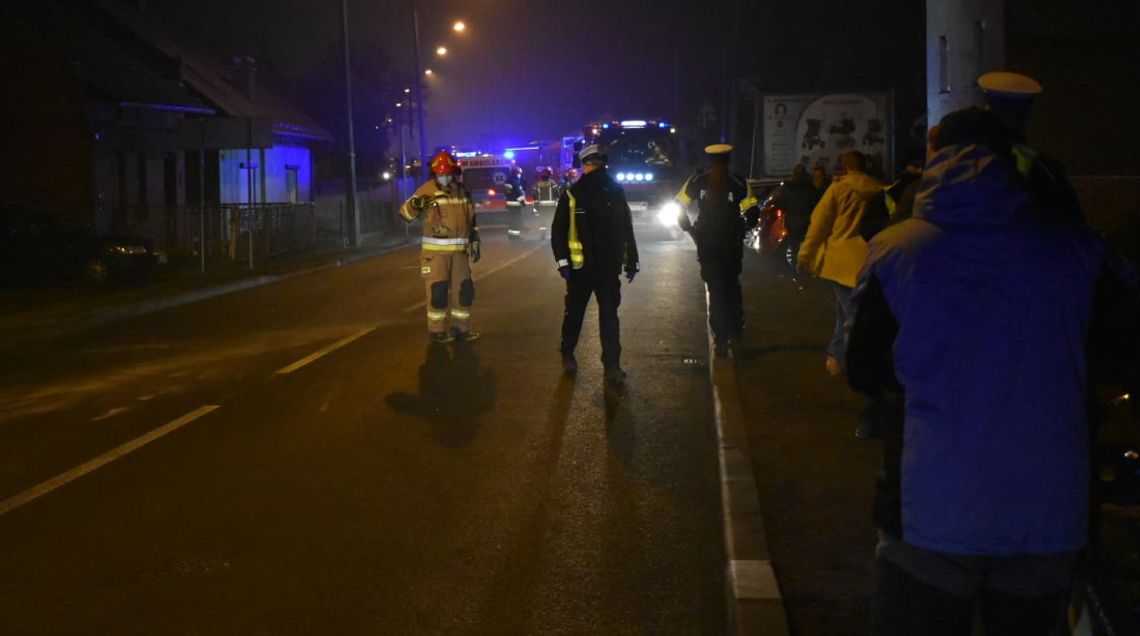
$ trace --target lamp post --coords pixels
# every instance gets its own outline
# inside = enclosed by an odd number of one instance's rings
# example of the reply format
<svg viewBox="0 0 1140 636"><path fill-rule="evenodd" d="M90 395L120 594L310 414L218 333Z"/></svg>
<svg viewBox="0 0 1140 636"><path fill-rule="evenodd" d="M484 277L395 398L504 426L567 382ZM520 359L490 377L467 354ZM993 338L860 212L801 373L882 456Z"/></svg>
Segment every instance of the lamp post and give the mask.
<svg viewBox="0 0 1140 636"><path fill-rule="evenodd" d="M346 197L346 205L350 216L349 225L349 242L352 247L359 247L360 221L356 198L356 175L352 99L350 54L347 5L347 0L341 0L341 9L344 58L348 155L348 185Z"/></svg>
<svg viewBox="0 0 1140 636"><path fill-rule="evenodd" d="M417 106L419 146L421 170L428 163L426 146L425 127L423 82L420 63L420 42L418 12L418 0L412 0L413 42L415 86L415 98ZM421 173L420 178L424 178Z"/></svg>

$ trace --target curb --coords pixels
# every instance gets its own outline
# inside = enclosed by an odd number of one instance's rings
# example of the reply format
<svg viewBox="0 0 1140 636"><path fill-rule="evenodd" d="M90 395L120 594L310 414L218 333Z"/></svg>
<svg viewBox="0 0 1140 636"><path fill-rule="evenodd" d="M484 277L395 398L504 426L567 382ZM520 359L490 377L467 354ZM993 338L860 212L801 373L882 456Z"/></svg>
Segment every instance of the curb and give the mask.
<svg viewBox="0 0 1140 636"><path fill-rule="evenodd" d="M745 418L738 389L734 358L719 358L715 355L713 336L709 330L710 379L713 387L714 417L716 423L726 562L727 629L729 634L779 636L790 634L780 589L772 568L749 445L744 424Z"/></svg>
<svg viewBox="0 0 1140 636"><path fill-rule="evenodd" d="M118 307L94 314L84 321L85 326L98 326L119 320L143 315L208 299L235 292L254 288L363 261L401 249L411 244L413 240L409 239L389 245L373 248L347 255L334 261L289 272L244 278L232 282L194 290L176 295L142 302L122 307Z"/></svg>

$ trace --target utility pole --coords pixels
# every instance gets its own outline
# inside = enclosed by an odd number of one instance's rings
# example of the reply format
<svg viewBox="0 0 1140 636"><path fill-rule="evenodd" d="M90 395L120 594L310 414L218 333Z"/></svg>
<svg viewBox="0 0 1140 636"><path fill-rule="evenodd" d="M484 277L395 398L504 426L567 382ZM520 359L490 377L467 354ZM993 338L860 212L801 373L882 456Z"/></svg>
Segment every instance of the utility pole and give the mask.
<svg viewBox="0 0 1140 636"><path fill-rule="evenodd" d="M342 28L343 38L345 81L348 156L348 184L346 198L347 212L351 217L348 228L349 234L349 242L352 247L359 247L360 224L359 211L357 207L356 194L357 185L356 176L353 116L353 106L351 82L351 71L347 3L347 0L341 0Z"/></svg>
<svg viewBox="0 0 1140 636"><path fill-rule="evenodd" d="M420 63L420 42L418 12L418 4L416 0L412 0L413 41L414 57L415 89L415 97L418 119L418 127L420 162L421 171L418 180L422 180L426 177L423 171L427 164L427 155L425 131L424 96L422 79L423 75Z"/></svg>

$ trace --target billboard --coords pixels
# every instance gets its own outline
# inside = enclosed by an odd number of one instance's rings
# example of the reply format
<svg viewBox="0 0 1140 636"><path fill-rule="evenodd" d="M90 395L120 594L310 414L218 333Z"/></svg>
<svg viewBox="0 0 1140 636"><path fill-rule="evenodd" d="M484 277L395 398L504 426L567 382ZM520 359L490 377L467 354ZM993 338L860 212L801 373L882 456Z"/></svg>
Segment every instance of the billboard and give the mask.
<svg viewBox="0 0 1140 636"><path fill-rule="evenodd" d="M857 149L867 155L875 169L883 175L893 174L893 128L890 93L847 93L818 95L805 94L765 95L763 99L762 116L763 154L762 177L775 178L791 175L793 164L802 163L808 166L822 165L831 173L839 154Z"/></svg>

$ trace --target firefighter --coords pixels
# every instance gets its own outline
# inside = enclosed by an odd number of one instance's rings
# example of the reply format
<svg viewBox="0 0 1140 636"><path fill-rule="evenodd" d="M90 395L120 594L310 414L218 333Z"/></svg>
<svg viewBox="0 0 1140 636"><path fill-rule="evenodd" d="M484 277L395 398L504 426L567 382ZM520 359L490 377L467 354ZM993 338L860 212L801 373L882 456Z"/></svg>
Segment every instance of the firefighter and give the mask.
<svg viewBox="0 0 1140 636"><path fill-rule="evenodd" d="M521 167L515 166L511 170L509 175L504 185L506 204L508 215L508 238L514 240L521 239L525 228L522 212L525 203L526 185L523 179L523 171Z"/></svg>
<svg viewBox="0 0 1140 636"><path fill-rule="evenodd" d="M550 224L559 196L559 186L553 179L552 171L548 166L539 170L539 179L534 188L534 213L538 218L540 239L548 238Z"/></svg>
<svg viewBox="0 0 1140 636"><path fill-rule="evenodd" d="M595 295L598 304L602 359L606 381L620 383L626 376L620 365L621 351L618 312L620 301L620 275L623 269L628 282L632 282L639 269L638 253L632 226L632 216L621 186L606 173L606 155L598 145L590 145L579 153L584 173L579 181L561 192L552 224L551 244L558 271L566 282L565 308L561 330L560 352L564 371L570 376L577 372L577 364L574 354L590 296Z"/></svg>
<svg viewBox="0 0 1140 636"><path fill-rule="evenodd" d="M470 309L474 299L474 287L471 274L471 263L480 260L480 240L475 221L474 204L466 188L455 179L458 162L444 149L432 159L430 166L434 178L420 186L400 208L399 214L408 224L422 217L423 229L421 260L421 274L426 284L427 296L427 323L431 341L443 344L454 339L469 341L477 339L480 334L470 329Z"/></svg>
<svg viewBox="0 0 1140 636"><path fill-rule="evenodd" d="M743 239L747 229L756 225L759 217L758 202L745 178L727 172L732 145L716 144L705 147L709 162L709 168L692 176L683 184L676 198L682 209L678 222L682 229L690 233L696 245L701 277L706 284L709 298L709 323L713 331L716 355L727 356L729 347L742 338L744 323L742 293L739 277L742 271ZM690 222L686 208L696 200L699 214L695 223Z"/></svg>

